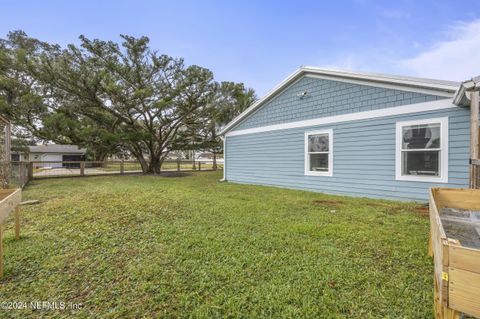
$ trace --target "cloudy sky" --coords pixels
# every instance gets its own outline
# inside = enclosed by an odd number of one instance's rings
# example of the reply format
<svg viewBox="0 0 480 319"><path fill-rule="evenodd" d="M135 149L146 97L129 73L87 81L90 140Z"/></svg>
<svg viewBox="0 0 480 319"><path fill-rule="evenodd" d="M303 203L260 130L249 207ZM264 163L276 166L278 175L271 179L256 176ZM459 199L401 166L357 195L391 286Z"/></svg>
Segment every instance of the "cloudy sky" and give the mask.
<svg viewBox="0 0 480 319"><path fill-rule="evenodd" d="M255 90L261 96L301 65L305 65L435 78L461 81L480 74L480 0L453 1L445 0L372 1L366 0L344 1L260 0L212 1L153 1L93 0L71 1L24 0L20 1L0 0L0 37L5 37L8 31L22 29L31 36L59 44L78 43L78 35L83 34L88 37L119 41L119 34L138 36L147 35L151 40L151 46L162 53L185 58L187 64L197 64L211 69L218 80L230 80L244 83Z"/></svg>

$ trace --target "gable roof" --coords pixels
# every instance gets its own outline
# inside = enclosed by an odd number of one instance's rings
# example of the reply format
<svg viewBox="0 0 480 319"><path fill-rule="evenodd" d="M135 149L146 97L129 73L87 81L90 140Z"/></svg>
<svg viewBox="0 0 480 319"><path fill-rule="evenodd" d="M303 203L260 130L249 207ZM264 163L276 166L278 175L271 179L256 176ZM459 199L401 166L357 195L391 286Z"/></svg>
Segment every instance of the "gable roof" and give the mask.
<svg viewBox="0 0 480 319"><path fill-rule="evenodd" d="M461 84L457 82L431 79L412 77L389 75L374 73L345 71L330 69L326 69L308 66L302 66L269 92L263 97L249 107L219 131L218 135L224 135L248 116L254 112L279 93L303 76L309 75L325 79L375 86L380 86L430 94L452 97Z"/></svg>
<svg viewBox="0 0 480 319"><path fill-rule="evenodd" d="M82 149L80 148L76 145L72 145L50 144L45 144L43 145L29 146L30 153L58 153L79 154L84 154L86 153L86 149Z"/></svg>

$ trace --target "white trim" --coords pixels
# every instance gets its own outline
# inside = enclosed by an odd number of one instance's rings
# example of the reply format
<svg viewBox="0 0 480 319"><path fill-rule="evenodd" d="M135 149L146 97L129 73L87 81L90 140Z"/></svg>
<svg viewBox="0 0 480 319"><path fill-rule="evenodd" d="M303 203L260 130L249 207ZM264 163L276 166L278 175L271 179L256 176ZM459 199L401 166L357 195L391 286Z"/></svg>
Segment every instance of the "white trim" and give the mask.
<svg viewBox="0 0 480 319"><path fill-rule="evenodd" d="M453 94L451 92L441 91L429 88L420 88L411 86L401 85L394 83L378 82L374 83L366 79L349 78L345 78L327 75L310 74L306 74L305 77L320 79L335 81L346 83L356 84L361 85L373 87L378 87L388 89L400 90L402 91L420 93L424 94L441 96L446 97L452 97Z"/></svg>
<svg viewBox="0 0 480 319"><path fill-rule="evenodd" d="M362 72L356 72L333 70L305 66L299 68L273 89L268 92L265 96L253 104L236 117L221 130L217 135L224 135L257 109L280 92L304 75L328 76L329 79L348 81L354 81L359 80L372 86L380 86L388 84L393 88L408 91L423 93L427 91L431 94L453 97L459 86L459 83L446 81L424 79L420 78L406 77L378 74Z"/></svg>
<svg viewBox="0 0 480 319"><path fill-rule="evenodd" d="M420 103L403 106L393 107L369 111L358 112L313 119L286 123L241 130L228 132L225 136L233 136L249 134L272 131L320 125L337 123L350 121L370 119L382 117L399 115L439 110L458 107L449 100L440 100Z"/></svg>
<svg viewBox="0 0 480 319"><path fill-rule="evenodd" d="M306 131L304 136L305 140L304 149L304 171L305 175L310 176L333 176L333 129L326 129L324 130ZM310 158L309 160L308 143L308 136L316 134L328 134L329 141L328 162L328 172L322 172L310 171L309 166Z"/></svg>
<svg viewBox="0 0 480 319"><path fill-rule="evenodd" d="M396 180L405 181L430 182L435 183L448 183L448 137L449 133L448 126L448 117L441 117L443 118L438 118L397 122L396 125L396 149L395 154ZM441 138L440 147L440 177L426 176L422 176L402 175L402 162L401 149L402 145L401 141L402 133L402 127L413 125L432 124L440 124L440 140Z"/></svg>

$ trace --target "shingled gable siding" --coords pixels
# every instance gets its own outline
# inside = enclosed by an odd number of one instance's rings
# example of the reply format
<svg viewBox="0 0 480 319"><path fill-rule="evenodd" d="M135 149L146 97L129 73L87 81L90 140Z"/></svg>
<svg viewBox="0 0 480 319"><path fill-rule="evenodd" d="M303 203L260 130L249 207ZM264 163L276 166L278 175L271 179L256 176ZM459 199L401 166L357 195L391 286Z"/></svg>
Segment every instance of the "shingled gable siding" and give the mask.
<svg viewBox="0 0 480 319"><path fill-rule="evenodd" d="M429 187L468 187L469 131L469 108L452 107L432 111L395 115L333 123L237 135L226 135L226 180L234 182L265 185L361 197L382 198L410 201L426 201ZM385 89L367 88L372 95L372 99L350 97L350 101L341 92L348 87L358 89L357 94L362 95L365 90L365 86L340 83L340 92L330 91L320 94L311 88L326 81L312 78L303 78L288 89L281 93L253 115L232 131L309 119L429 101L444 98L435 96ZM448 117L449 137L448 183L438 183L398 181L395 176L396 122ZM306 131L333 129L333 176L306 176L304 170L304 135ZM295 95L303 89L310 90L310 99L301 99ZM395 95L395 102L388 102L378 95L382 92ZM359 99L366 106L353 106ZM450 100L445 100L445 104L450 104ZM403 96L397 102L397 96ZM324 95L328 95L328 103Z"/></svg>
<svg viewBox="0 0 480 319"><path fill-rule="evenodd" d="M264 105L234 128L233 130L238 130L316 118L365 111L431 101L445 98L445 97L371 86L307 77L303 77ZM305 91L309 93L304 97L299 99L298 94Z"/></svg>

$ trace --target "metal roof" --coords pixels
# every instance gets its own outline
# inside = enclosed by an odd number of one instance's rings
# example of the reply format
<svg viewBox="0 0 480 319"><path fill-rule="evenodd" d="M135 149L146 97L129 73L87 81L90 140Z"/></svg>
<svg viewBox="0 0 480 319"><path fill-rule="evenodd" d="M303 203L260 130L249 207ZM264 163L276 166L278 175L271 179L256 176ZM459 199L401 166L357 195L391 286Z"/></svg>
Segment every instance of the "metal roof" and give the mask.
<svg viewBox="0 0 480 319"><path fill-rule="evenodd" d="M44 145L29 146L30 153L58 153L79 154L84 154L86 153L86 149L79 148L77 145L71 145L51 144L42 144Z"/></svg>

